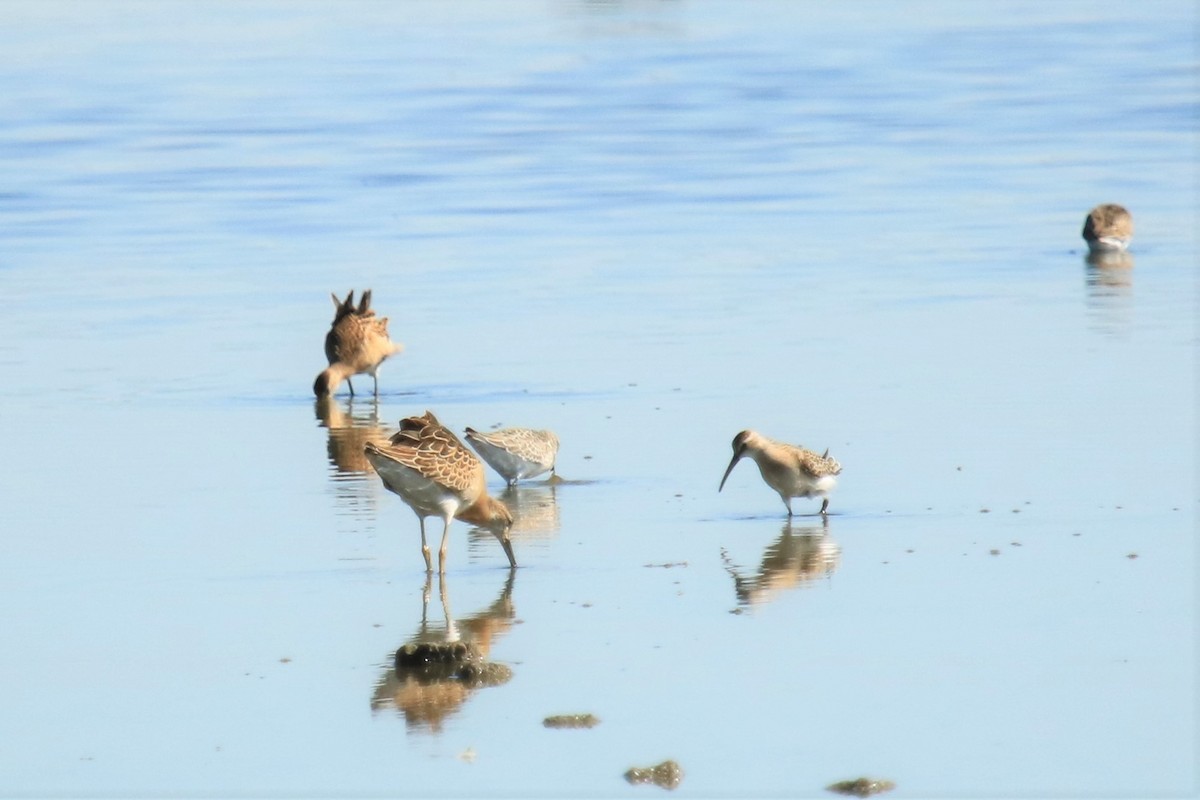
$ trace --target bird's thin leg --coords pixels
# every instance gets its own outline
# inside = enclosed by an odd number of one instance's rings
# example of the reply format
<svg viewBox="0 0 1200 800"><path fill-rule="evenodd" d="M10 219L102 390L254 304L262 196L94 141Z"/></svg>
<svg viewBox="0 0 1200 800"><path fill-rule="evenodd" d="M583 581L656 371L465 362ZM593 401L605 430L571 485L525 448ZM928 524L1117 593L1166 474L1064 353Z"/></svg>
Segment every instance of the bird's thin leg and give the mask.
<svg viewBox="0 0 1200 800"><path fill-rule="evenodd" d="M347 378L346 381L349 391L351 397L355 397L355 393L353 387L351 378Z"/></svg>
<svg viewBox="0 0 1200 800"><path fill-rule="evenodd" d="M783 499L785 503L787 509L787 513L789 518L794 515L793 510L791 504L791 497L784 497Z"/></svg>
<svg viewBox="0 0 1200 800"><path fill-rule="evenodd" d="M448 542L451 520L454 518L450 515L445 516L445 525L441 545L439 551L439 574L444 574L448 548Z"/></svg>
<svg viewBox="0 0 1200 800"><path fill-rule="evenodd" d="M822 515L827 515L827 510L829 503L829 498L823 498L823 502L819 513Z"/></svg>
<svg viewBox="0 0 1200 800"><path fill-rule="evenodd" d="M378 379L376 373L372 373L374 384L374 396L377 398L379 394L378 387Z"/></svg>
<svg viewBox="0 0 1200 800"><path fill-rule="evenodd" d="M424 517L419 517L422 549L423 554L427 569L427 573L432 573L431 551L426 542L426 535L424 521Z"/></svg>

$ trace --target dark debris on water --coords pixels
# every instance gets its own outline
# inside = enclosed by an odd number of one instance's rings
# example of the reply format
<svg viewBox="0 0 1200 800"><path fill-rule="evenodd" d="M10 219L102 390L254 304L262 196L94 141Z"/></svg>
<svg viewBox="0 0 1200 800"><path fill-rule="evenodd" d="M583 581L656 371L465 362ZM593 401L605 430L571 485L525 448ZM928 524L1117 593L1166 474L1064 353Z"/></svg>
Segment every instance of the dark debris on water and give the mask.
<svg viewBox="0 0 1200 800"><path fill-rule="evenodd" d="M681 782L683 775L682 769L678 763L672 760L666 760L655 766L643 768L634 767L627 770L624 776L625 780L633 785L646 784L653 784L669 790L675 789Z"/></svg>
<svg viewBox="0 0 1200 800"><path fill-rule="evenodd" d="M580 728L591 728L596 726L600 722L599 718L590 713L555 715L546 717L543 721L544 727L561 729Z"/></svg>
<svg viewBox="0 0 1200 800"><path fill-rule="evenodd" d="M462 642L448 643L409 643L398 649L395 656L395 672L401 676L410 676L423 683L432 683L450 680L458 680L468 685L481 686L501 685L512 677L511 669L504 665L486 661L473 645Z"/></svg>
<svg viewBox="0 0 1200 800"><path fill-rule="evenodd" d="M895 788L894 782L887 780L862 777L857 779L837 782L828 786L826 790L839 794L863 798L889 791Z"/></svg>

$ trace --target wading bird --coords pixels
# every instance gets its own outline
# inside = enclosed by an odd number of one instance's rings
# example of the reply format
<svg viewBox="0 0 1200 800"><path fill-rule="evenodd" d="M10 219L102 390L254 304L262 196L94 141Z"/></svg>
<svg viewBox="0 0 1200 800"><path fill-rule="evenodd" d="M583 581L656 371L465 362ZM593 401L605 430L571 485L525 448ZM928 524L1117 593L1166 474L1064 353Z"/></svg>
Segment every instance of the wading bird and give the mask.
<svg viewBox="0 0 1200 800"><path fill-rule="evenodd" d="M1092 209L1085 220L1081 235L1086 241L1091 252L1125 251L1131 242L1133 234L1133 223L1131 213L1119 204L1102 204Z"/></svg>
<svg viewBox="0 0 1200 800"><path fill-rule="evenodd" d="M775 441L750 430L743 430L732 441L733 455L719 486L720 492L737 462L747 455L755 461L765 482L778 493L786 505L789 517L793 515L790 498L821 496L823 501L819 514L826 514L829 503L828 495L836 485L836 477L841 471L841 465L826 452L822 455L797 446Z"/></svg>
<svg viewBox="0 0 1200 800"><path fill-rule="evenodd" d="M489 529L499 540L512 567L516 566L509 535L514 518L504 504L488 495L482 462L428 410L423 416L406 418L400 422L400 430L386 444L366 443L364 451L386 488L398 495L410 506L419 519L423 554L428 572L432 572L431 553L426 540L425 517L436 516L444 520L444 528L439 554L439 573L444 573L451 520L457 518Z"/></svg>
<svg viewBox="0 0 1200 800"><path fill-rule="evenodd" d="M388 318L378 318L370 308L371 290L366 290L356 307L354 301L354 292L352 289L343 302L331 293L335 308L335 316L325 340L325 351L329 366L317 376L313 386L314 394L319 397L333 394L344 379L348 384L351 396L355 396L350 377L359 374L370 374L374 382L374 395L378 396L378 369L387 358L402 351L403 346L390 340L388 329Z"/></svg>
<svg viewBox="0 0 1200 800"><path fill-rule="evenodd" d="M534 430L523 428L507 428L484 434L469 427L465 429L465 437L482 458L512 486L522 479L535 477L549 471L554 475L555 461L560 442L553 432L546 430Z"/></svg>

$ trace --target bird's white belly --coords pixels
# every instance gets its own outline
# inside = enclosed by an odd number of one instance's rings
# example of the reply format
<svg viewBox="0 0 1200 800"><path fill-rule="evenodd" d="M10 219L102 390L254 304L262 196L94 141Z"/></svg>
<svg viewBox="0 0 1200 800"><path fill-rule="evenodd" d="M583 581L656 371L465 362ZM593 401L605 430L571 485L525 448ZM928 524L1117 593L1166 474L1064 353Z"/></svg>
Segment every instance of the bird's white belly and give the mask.
<svg viewBox="0 0 1200 800"><path fill-rule="evenodd" d="M1125 251L1130 241L1126 238L1113 236L1102 236L1092 242L1089 242L1090 248L1093 252L1116 251Z"/></svg>
<svg viewBox="0 0 1200 800"><path fill-rule="evenodd" d="M832 475L821 476L815 479L801 473L789 470L780 470L764 469L760 468L764 481L782 495L790 497L807 498L818 496L827 496L836 485L836 477Z"/></svg>
<svg viewBox="0 0 1200 800"><path fill-rule="evenodd" d="M817 479L814 485L814 495L822 496L828 494L835 488L837 481L836 477L832 475L827 475Z"/></svg>
<svg viewBox="0 0 1200 800"><path fill-rule="evenodd" d="M436 482L425 477L417 471L390 460L381 459L373 464L387 488L397 494L420 516L443 516L447 514L453 516L462 506L461 498Z"/></svg>

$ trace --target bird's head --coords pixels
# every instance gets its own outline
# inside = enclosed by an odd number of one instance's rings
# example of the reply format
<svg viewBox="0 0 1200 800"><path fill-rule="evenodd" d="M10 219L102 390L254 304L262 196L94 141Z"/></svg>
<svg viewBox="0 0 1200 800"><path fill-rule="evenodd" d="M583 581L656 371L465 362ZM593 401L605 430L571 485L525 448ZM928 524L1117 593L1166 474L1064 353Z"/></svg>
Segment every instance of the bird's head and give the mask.
<svg viewBox="0 0 1200 800"><path fill-rule="evenodd" d="M720 484L718 491L721 491L729 475L736 464L740 459L746 455L747 450L755 441L758 437L758 434L751 430L743 430L736 435L732 442L733 456L725 472Z"/></svg>

